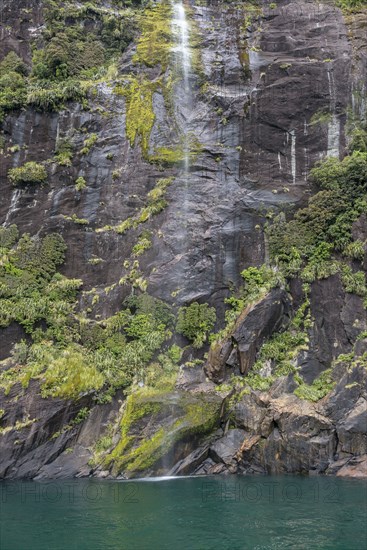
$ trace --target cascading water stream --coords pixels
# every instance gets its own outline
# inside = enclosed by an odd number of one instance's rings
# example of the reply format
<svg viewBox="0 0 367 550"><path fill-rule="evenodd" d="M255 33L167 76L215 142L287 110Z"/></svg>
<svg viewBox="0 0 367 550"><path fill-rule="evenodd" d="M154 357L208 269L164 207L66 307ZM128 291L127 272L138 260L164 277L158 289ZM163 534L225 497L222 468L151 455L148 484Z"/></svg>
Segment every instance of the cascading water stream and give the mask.
<svg viewBox="0 0 367 550"><path fill-rule="evenodd" d="M340 122L336 114L336 97L334 75L332 71L328 66L327 73L329 89L330 103L331 119L328 123L328 142L327 155L330 156L339 158L340 129Z"/></svg>
<svg viewBox="0 0 367 550"><path fill-rule="evenodd" d="M187 97L190 95L190 91L189 76L191 68L191 54L189 44L189 28L184 7L182 2L173 4L173 16L172 25L174 34L176 35L178 44L175 50L180 56L181 67L182 71L185 93Z"/></svg>
<svg viewBox="0 0 367 550"><path fill-rule="evenodd" d="M190 157L189 128L189 120L193 105L192 91L190 81L190 75L192 67L192 57L189 42L189 27L184 6L182 2L175 2L173 6L172 30L177 44L173 49L176 59L176 65L183 82L183 92L176 99L179 103L179 109L181 117L180 123L182 136L183 164L184 170L183 176L185 185L185 190L183 200L183 207L186 211L188 196L188 181Z"/></svg>
<svg viewBox="0 0 367 550"><path fill-rule="evenodd" d="M176 114L176 121L178 125L181 139L181 145L183 156L183 167L181 177L183 194L181 208L180 207L183 222L181 232L181 248L180 273L177 278L178 284L184 286L188 272L188 265L186 256L187 248L187 232L189 185L190 149L189 126L194 104L190 78L192 66L192 57L189 42L190 36L189 31L189 27L184 6L181 1L177 2L172 0L172 19L171 26L173 35L175 39L175 45L173 49L175 64L175 71L179 77L179 81L175 88L175 93L174 97ZM163 454L162 463L162 469L165 474L169 476L169 472L174 461L169 453ZM182 427L172 431L169 437L169 446L174 456L175 450L175 432Z"/></svg>

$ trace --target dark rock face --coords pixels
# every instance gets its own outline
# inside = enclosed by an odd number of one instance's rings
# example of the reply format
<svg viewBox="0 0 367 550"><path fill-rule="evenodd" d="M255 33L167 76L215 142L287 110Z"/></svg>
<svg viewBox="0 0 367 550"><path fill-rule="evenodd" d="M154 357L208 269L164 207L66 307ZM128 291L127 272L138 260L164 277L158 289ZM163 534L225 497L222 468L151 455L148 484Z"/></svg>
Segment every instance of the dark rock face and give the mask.
<svg viewBox="0 0 367 550"><path fill-rule="evenodd" d="M284 383L282 392L279 384L268 393L254 392L245 395L231 407L232 421L237 428L222 432L218 430L209 441L189 455L172 469L175 475L230 473L262 473L274 474L291 473L318 474L323 473L343 476L366 477L366 441L367 425L366 410L367 374L364 367L356 367L345 374L332 392L318 403L311 403L289 394L289 385Z"/></svg>
<svg viewBox="0 0 367 550"><path fill-rule="evenodd" d="M363 300L357 296L344 291L338 276L332 276L327 279L318 281L312 284L311 301L310 305L312 314L315 321L310 332L311 344L308 351L300 359L299 364L303 377L309 384L324 370L330 367L333 360L340 354L349 353L352 349L358 334L366 328L366 311L363 305Z"/></svg>
<svg viewBox="0 0 367 550"><path fill-rule="evenodd" d="M256 357L256 353L260 348L262 343L272 335L272 333L286 327L288 319L287 315L290 309L290 304L286 293L280 289L276 289L267 297L255 306L249 313L244 320L244 322L239 324L235 330L232 337L237 345L240 370L241 374L247 374L254 362Z"/></svg>
<svg viewBox="0 0 367 550"><path fill-rule="evenodd" d="M240 316L236 323L236 326L231 336L231 341L224 341L222 345L218 344L210 350L206 367L206 371L209 377L217 382L222 381L225 377L226 365L237 365L240 373L245 375L253 365L256 359L256 355L264 341L270 337L273 333L287 326L289 320L290 308L290 300L286 292L280 289L275 289L269 293L266 297L254 305L247 308Z"/></svg>
<svg viewBox="0 0 367 550"><path fill-rule="evenodd" d="M108 425L114 418L121 403L118 398L109 406L97 406L90 410L93 403L90 395L80 399L76 402L66 402L60 399L42 399L39 392L39 384L35 381L31 381L29 388L25 391L17 385L12 388L9 395L0 397L2 408L6 411L2 421L2 432L0 436L0 451L1 461L0 478L17 478L72 477L76 475L89 475L91 468L87 465L91 455L89 448L100 436ZM78 413L83 409L88 410L87 419L82 422L74 422L78 417Z"/></svg>
<svg viewBox="0 0 367 550"><path fill-rule="evenodd" d="M177 176L169 191L167 209L154 220L154 228L162 231L162 237L154 241L154 252L149 250L140 263L149 282L148 291L171 301L171 293L180 290L176 300L184 302L199 298L210 300L220 309L229 284L238 283L240 271L247 266L262 263L265 253L263 235L255 227L262 222L262 211L286 202L290 204L303 200L308 189L307 177L309 169L320 156L336 145L343 151L345 112L363 64L355 58L351 67L352 52L341 12L329 5L284 2L277 10L264 9L260 32L254 24L248 40L249 60L243 61L244 47L239 38L245 11L215 3L206 8L195 7L195 17L204 38L201 49L204 72L210 88L204 96L198 86L194 94L195 110L188 116L178 88L175 99L178 122L186 118L186 130L199 137L202 152L191 167L187 179L176 168L163 174ZM131 147L125 137L125 101L112 94L108 87L101 85L88 113L73 106L57 114L37 113L29 110L7 118L4 128L5 134L10 143L29 146L23 151L3 158L1 220L18 224L20 230L34 232L60 230L70 247L64 273L69 276L82 276L85 290L107 286L116 282L123 274L122 261L130 254L135 231L122 236L114 233L95 233L95 228L116 224L135 212L146 193L162 175L155 166L144 161L139 147ZM72 168L53 166L47 187L14 191L6 178L7 169L29 160L45 160L52 157L57 136L73 135L76 151L80 151L84 137L79 131L98 134L98 142L87 156L76 154ZM155 93L156 120L151 142L166 143L172 138L172 124L160 94ZM29 14L31 21L24 25L24 34L7 36L4 42L4 51L19 39L19 49L29 42L29 28L40 24L39 16ZM336 116L333 124L310 124L311 115L331 108ZM89 184L85 193L75 193L73 182L81 173ZM88 228L77 226L62 217L73 214L90 221ZM121 72L131 71L131 48L124 56ZM104 313L113 307L120 296L112 295L103 305ZM10 3L4 14L11 24L15 12ZM98 265L87 264L94 256L105 261ZM122 169L120 179L112 180L112 171ZM114 155L113 163L105 157L110 153ZM186 203L185 212L177 207ZM261 46L261 52L252 51Z"/></svg>
<svg viewBox="0 0 367 550"><path fill-rule="evenodd" d="M21 151L1 157L0 223L18 225L20 231L43 234L57 230L69 245L63 274L83 279L85 292L95 287L102 296L95 315L107 316L116 311L128 290L118 285L107 295L102 292L126 274L123 263L130 254L136 235L135 229L125 234L94 231L106 225L115 225L135 213L159 177L176 177L168 192L168 207L145 226L155 232L153 246L139 261L150 293L177 305L196 300L209 301L223 318L223 299L239 281L242 268L263 263L268 253L261 228L265 210L274 210L281 205L302 205L310 193L308 177L310 167L325 154L336 156L344 154L346 117L348 109L359 119L365 116L364 88L367 81L367 14L356 15L349 29L340 10L333 5L283 0L272 10L265 6L259 24L252 23L245 45L242 28L247 10L215 1L194 8L194 18L202 35L202 67L208 87L204 93L196 76L191 74L194 107L188 112L179 86L175 92L175 124L160 93L154 93L155 122L150 145L170 143L173 126L185 119L186 129L198 137L202 149L185 176L179 166L163 169L144 160L139 145L132 147L126 137L126 101L101 84L88 112L70 103L61 113L40 113L30 109L7 116L2 130L9 145L20 145ZM356 367L349 372L341 371L339 382L331 394L316 406L293 396L294 378L280 378L269 394L256 392L243 396L233 411L235 428L217 432L193 449L187 441L166 467L174 475L235 472L315 472L359 476L366 472L366 376L364 367ZM89 446L101 436L119 408L119 395L111 405L97 405L82 424L70 424L80 410L93 404L89 395L74 403L41 399L37 383L31 382L27 392L16 386L7 397L0 392L0 405L6 412L1 425L6 429L19 423L24 427L0 433L0 477L49 477L91 474ZM361 298L344 292L337 276L312 284L311 309L314 324L310 334L309 350L299 358L299 370L309 384L341 353L350 353L358 333L366 329L366 315ZM285 327L300 296L297 280L290 289L292 301L285 292L277 289L241 317L232 338L210 351L205 373L217 383L233 372L247 374L262 343L275 331ZM31 57L30 38L40 32L43 22L42 3L32 0L2 0L1 58L13 49L29 64ZM75 152L72 168L50 164L47 186L15 190L7 178L7 170L30 160L44 161L53 157L58 135L72 135ZM213 385L199 368L190 375L183 372L177 388L190 392L212 392ZM8 357L14 342L24 336L16 326L1 331L0 359ZM79 154L86 134L96 133L99 139L88 155ZM119 67L120 75L131 71L132 46L124 55ZM365 216L355 223L354 232L362 241L367 235ZM75 192L74 182L81 174L89 185L84 193ZM90 221L87 227L76 225L64 218L73 214ZM318 120L319 113L331 112L329 120ZM81 303L87 308L89 296L82 294ZM118 180L111 177L114 170L121 170ZM103 260L97 265L88 262L95 257ZM147 78L155 78L155 72L146 70ZM362 340L357 345L363 354Z"/></svg>

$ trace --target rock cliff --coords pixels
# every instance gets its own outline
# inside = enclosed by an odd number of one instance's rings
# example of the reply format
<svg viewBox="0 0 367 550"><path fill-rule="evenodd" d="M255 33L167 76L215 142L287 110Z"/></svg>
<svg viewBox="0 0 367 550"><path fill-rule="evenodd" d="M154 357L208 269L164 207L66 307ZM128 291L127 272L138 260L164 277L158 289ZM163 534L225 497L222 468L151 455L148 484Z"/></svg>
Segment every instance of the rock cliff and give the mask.
<svg viewBox="0 0 367 550"><path fill-rule="evenodd" d="M24 0L4 0L1 6L0 107L1 118L0 289L0 477L115 476L203 473L316 473L367 476L366 249L367 132L366 95L367 19L365 2L224 2L220 1L135 3L121 1L63 2ZM181 32L187 32L188 69L184 67Z"/></svg>

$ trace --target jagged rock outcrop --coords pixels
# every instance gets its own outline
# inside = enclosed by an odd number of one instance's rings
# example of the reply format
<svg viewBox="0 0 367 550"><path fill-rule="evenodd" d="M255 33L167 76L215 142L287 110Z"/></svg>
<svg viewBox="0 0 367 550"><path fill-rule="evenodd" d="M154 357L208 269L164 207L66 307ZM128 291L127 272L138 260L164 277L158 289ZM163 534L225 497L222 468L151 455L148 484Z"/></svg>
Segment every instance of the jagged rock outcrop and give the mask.
<svg viewBox="0 0 367 550"><path fill-rule="evenodd" d="M367 448L366 441L367 424L366 409L367 376L365 368L356 366L349 372L345 372L334 390L326 397L318 403L307 402L289 393L291 385L282 379L267 393L254 391L245 395L228 407L233 428L215 433L213 438L176 465L171 471L178 475L228 473L269 473L273 474L290 473L323 473L344 476L365 477Z"/></svg>
<svg viewBox="0 0 367 550"><path fill-rule="evenodd" d="M121 401L121 394L108 406L96 405L91 412L92 396L86 395L76 402L59 399L41 399L38 381L31 381L26 392L18 384L12 388L8 395L2 397L1 403L6 412L6 426L2 427L0 435L0 449L1 461L0 478L71 477L78 475L89 475L91 468L87 464L92 456L91 447L116 417Z"/></svg>
<svg viewBox="0 0 367 550"><path fill-rule="evenodd" d="M211 347L206 366L206 371L209 377L217 382L224 381L226 367L236 367L242 375L246 375L255 362L256 356L263 342L270 337L273 333L285 328L289 322L290 306L290 300L285 290L275 289L259 302L247 307L239 317L232 333L230 341L220 342Z"/></svg>

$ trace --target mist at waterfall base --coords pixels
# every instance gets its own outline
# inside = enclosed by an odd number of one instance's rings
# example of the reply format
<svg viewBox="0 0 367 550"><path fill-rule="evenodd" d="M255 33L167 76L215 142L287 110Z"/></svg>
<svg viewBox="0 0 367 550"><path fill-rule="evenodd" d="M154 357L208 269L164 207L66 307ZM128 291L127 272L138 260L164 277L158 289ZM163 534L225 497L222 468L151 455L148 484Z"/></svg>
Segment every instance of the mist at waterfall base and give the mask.
<svg viewBox="0 0 367 550"><path fill-rule="evenodd" d="M270 550L290 548L300 550L365 550L367 546L367 481L320 477L270 476L261 477L218 476L214 477L201 477L123 481L72 480L45 482L4 482L0 484L1 515L0 520L0 550L162 550L167 549L184 550L224 550L229 549Z"/></svg>

